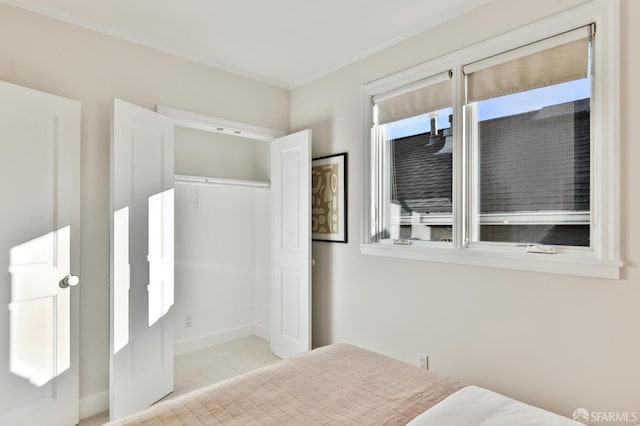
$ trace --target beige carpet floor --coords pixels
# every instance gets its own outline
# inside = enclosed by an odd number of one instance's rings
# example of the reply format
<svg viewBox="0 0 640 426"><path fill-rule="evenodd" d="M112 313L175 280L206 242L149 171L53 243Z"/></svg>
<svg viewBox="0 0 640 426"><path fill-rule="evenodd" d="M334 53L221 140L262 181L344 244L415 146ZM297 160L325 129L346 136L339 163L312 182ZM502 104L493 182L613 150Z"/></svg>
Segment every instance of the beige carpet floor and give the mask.
<svg viewBox="0 0 640 426"><path fill-rule="evenodd" d="M227 379L279 361L277 357L270 351L269 342L255 336L244 338L176 357L174 367L174 392L166 396L163 401L210 384L219 382ZM80 421L80 426L100 426L108 422L108 412L104 412Z"/></svg>

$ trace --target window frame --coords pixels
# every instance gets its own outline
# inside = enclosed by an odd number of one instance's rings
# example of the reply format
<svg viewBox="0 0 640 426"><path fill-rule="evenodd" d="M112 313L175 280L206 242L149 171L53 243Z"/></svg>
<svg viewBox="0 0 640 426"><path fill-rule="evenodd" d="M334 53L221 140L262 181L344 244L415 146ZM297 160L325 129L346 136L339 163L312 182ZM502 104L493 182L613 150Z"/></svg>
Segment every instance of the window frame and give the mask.
<svg viewBox="0 0 640 426"><path fill-rule="evenodd" d="M597 0L566 11L369 83L363 87L364 141L362 232L361 254L368 255L564 274L619 279L622 264L620 252L620 129L619 0ZM465 79L462 70L464 65L545 39L591 23L595 23L592 64L593 69L591 122L596 124L591 126L591 247L555 246L556 254L551 255L527 253L521 245L509 243L476 242L470 244L469 232L473 231L472 204L478 193L472 189L475 156L471 142L473 130L468 118L474 112L464 105ZM453 103L453 176L452 243L426 242L414 242L410 245L395 245L388 242L376 242L371 240L371 231L376 225L372 209L378 201L374 194L374 182L380 183L380 175L374 166L375 157L372 97L439 73L452 69Z"/></svg>

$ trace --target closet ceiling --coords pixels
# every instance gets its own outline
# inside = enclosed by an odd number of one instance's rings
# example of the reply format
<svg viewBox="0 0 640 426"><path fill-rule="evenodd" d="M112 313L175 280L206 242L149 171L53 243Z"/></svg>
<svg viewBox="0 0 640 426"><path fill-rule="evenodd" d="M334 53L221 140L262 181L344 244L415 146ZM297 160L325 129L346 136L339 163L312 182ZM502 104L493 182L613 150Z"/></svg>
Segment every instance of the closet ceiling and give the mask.
<svg viewBox="0 0 640 426"><path fill-rule="evenodd" d="M0 0L5 3L21 7L212 66L287 88L296 87L381 49L487 2L489 0L394 0L120 0Z"/></svg>

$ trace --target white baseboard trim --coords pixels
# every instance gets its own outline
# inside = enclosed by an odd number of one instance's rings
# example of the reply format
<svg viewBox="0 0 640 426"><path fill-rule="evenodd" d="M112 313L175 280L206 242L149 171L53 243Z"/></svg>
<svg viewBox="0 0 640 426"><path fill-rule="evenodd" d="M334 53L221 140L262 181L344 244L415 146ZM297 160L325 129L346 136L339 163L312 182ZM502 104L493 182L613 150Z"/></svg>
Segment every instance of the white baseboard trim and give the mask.
<svg viewBox="0 0 640 426"><path fill-rule="evenodd" d="M254 335L255 335L265 340L270 341L270 328L260 324L254 324Z"/></svg>
<svg viewBox="0 0 640 426"><path fill-rule="evenodd" d="M177 356L192 352L212 346L223 343L254 335L254 325L252 324L205 335L194 338L184 340L174 343L174 356Z"/></svg>
<svg viewBox="0 0 640 426"><path fill-rule="evenodd" d="M105 391L96 394L90 395L80 398L79 405L79 418L84 419L90 417L108 410L109 408L109 391Z"/></svg>

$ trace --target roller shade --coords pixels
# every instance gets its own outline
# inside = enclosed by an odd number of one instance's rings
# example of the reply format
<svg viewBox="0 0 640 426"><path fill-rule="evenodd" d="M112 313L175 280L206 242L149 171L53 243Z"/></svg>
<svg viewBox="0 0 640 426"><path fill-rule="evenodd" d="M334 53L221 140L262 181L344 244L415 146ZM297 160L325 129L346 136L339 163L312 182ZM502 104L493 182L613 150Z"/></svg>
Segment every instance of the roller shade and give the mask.
<svg viewBox="0 0 640 426"><path fill-rule="evenodd" d="M462 67L467 79L467 102L473 102L552 85L587 77L589 64L589 42L592 35L592 27L590 25L476 62Z"/></svg>
<svg viewBox="0 0 640 426"><path fill-rule="evenodd" d="M379 95L373 96L372 100L378 107L378 124L383 124L438 110L444 108L452 106L452 97L451 70L443 73L436 75Z"/></svg>

